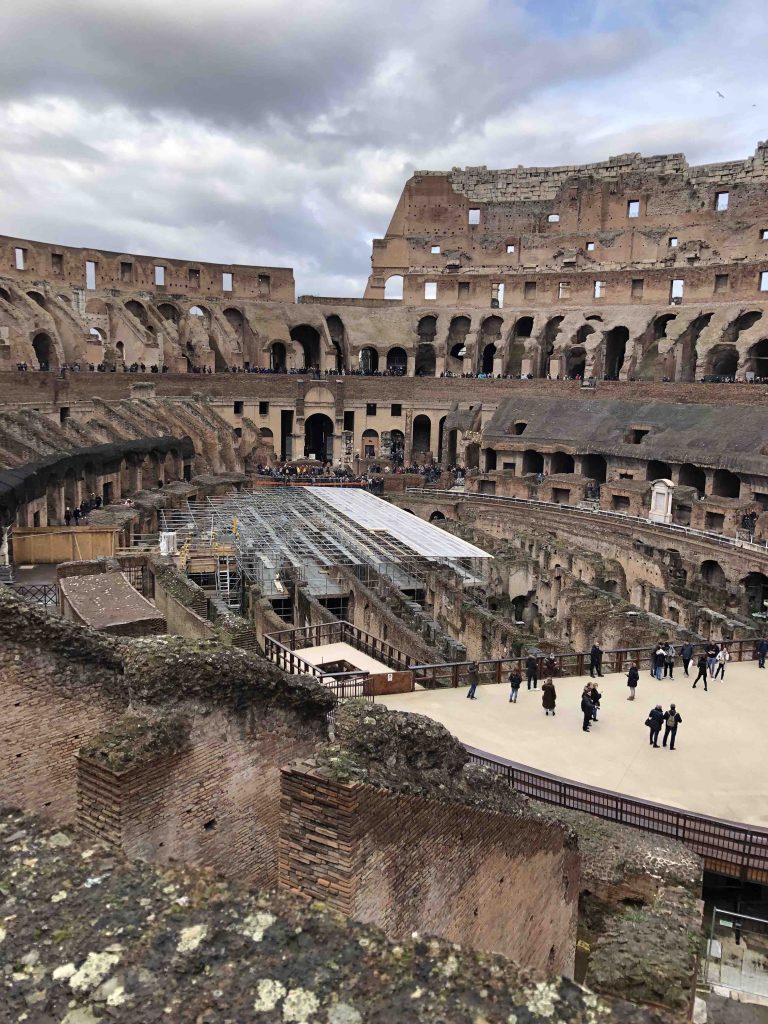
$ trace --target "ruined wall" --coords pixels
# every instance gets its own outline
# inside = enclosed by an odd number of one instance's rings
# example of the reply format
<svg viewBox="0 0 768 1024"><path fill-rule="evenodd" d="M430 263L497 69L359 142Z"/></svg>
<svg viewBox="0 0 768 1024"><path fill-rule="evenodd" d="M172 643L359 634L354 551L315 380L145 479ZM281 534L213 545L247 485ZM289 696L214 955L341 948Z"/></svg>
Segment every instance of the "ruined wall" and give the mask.
<svg viewBox="0 0 768 1024"><path fill-rule="evenodd" d="M500 953L548 973L572 974L581 861L561 828L537 820L389 793L366 786L339 785L294 767L283 772L283 817L280 870L282 887L324 900L355 919L378 925L393 939L407 938L414 930Z"/></svg>

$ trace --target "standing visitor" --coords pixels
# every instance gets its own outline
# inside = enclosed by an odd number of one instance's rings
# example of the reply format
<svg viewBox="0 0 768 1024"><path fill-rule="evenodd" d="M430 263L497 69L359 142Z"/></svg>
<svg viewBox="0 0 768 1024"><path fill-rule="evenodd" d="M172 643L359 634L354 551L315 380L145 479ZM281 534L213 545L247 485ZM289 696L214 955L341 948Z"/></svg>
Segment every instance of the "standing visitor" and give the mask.
<svg viewBox="0 0 768 1024"><path fill-rule="evenodd" d="M683 662L684 674L687 678L689 675L689 669L690 663L693 657L694 650L692 645L687 642L681 647L681 657Z"/></svg>
<svg viewBox="0 0 768 1024"><path fill-rule="evenodd" d="M664 715L661 704L657 704L654 709L650 711L645 723L649 728L650 737L649 740L651 746L658 748L658 739L662 723L664 722Z"/></svg>
<svg viewBox="0 0 768 1024"><path fill-rule="evenodd" d="M664 671L663 672L665 679L668 675L671 680L673 677L673 671L675 655L675 651L671 642L668 642L665 649Z"/></svg>
<svg viewBox="0 0 768 1024"><path fill-rule="evenodd" d="M538 689L538 659L531 654L529 654L526 660L527 684L528 689Z"/></svg>
<svg viewBox="0 0 768 1024"><path fill-rule="evenodd" d="M588 693L593 706L592 720L596 722L597 720L597 712L600 706L601 694L593 684L589 689Z"/></svg>
<svg viewBox="0 0 768 1024"><path fill-rule="evenodd" d="M670 749L675 750L675 742L678 725L682 722L682 718L677 711L674 703L671 703L668 711L664 714L665 730L663 740L663 746L666 747L668 738L670 739Z"/></svg>
<svg viewBox="0 0 768 1024"><path fill-rule="evenodd" d="M66 526L69 527L71 522L72 516L72 511L68 505L65 510L64 518Z"/></svg>
<svg viewBox="0 0 768 1024"><path fill-rule="evenodd" d="M716 659L718 652L718 646L714 643L709 643L706 649L707 667L710 678L714 677L714 673L716 666Z"/></svg>
<svg viewBox="0 0 768 1024"><path fill-rule="evenodd" d="M627 685L630 691L630 695L627 699L631 701L635 700L635 692L639 679L639 672L637 663L633 663L630 667L627 676Z"/></svg>
<svg viewBox="0 0 768 1024"><path fill-rule="evenodd" d="M518 693L521 685L522 679L519 669L514 668L508 677L510 685L510 691L509 702L517 703Z"/></svg>
<svg viewBox="0 0 768 1024"><path fill-rule="evenodd" d="M653 672L654 677L658 680L662 680L662 672L665 664L666 654L666 650L663 644L660 643L657 647L654 655Z"/></svg>
<svg viewBox="0 0 768 1024"><path fill-rule="evenodd" d="M602 677L601 665L602 667L602 657L603 653L599 643L594 642L590 652L590 675L593 679L596 673L597 677Z"/></svg>
<svg viewBox="0 0 768 1024"><path fill-rule="evenodd" d="M719 678L724 679L725 666L730 659L730 654L725 644L722 644L716 656L716 667L713 679L714 678Z"/></svg>
<svg viewBox="0 0 768 1024"><path fill-rule="evenodd" d="M468 667L467 676L470 684L467 696L468 699L476 699L475 693L479 682L479 675L477 662L472 661Z"/></svg>
<svg viewBox="0 0 768 1024"><path fill-rule="evenodd" d="M765 668L766 655L768 654L768 639L762 637L757 644L757 648L758 668L763 669Z"/></svg>
<svg viewBox="0 0 768 1024"><path fill-rule="evenodd" d="M592 719L593 711L593 706L588 694L588 686L586 686L582 694L581 703L581 709L583 716L583 723L582 727L583 731L588 732L590 729L590 723Z"/></svg>
<svg viewBox="0 0 768 1024"><path fill-rule="evenodd" d="M692 688L696 688L697 684L700 680L703 681L705 692L707 689L708 657L706 652L699 657L697 664L698 674L693 684Z"/></svg>
<svg viewBox="0 0 768 1024"><path fill-rule="evenodd" d="M551 678L547 678L542 687L542 705L547 716L551 712L553 716L555 715L556 697L556 690Z"/></svg>

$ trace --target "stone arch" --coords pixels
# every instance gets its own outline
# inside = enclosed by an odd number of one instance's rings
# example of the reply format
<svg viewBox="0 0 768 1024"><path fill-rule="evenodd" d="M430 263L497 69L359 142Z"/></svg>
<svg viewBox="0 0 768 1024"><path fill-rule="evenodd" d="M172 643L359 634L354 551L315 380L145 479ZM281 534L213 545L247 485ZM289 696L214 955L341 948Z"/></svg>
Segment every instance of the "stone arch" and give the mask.
<svg viewBox="0 0 768 1024"><path fill-rule="evenodd" d="M405 446L405 436L402 430L396 429L391 431L390 437L391 443L391 455L392 461L396 464L402 464L404 456Z"/></svg>
<svg viewBox="0 0 768 1024"><path fill-rule="evenodd" d="M554 352L557 336L560 330L561 325L564 319L564 315L558 315L548 320L542 332L539 348L538 371L538 376L542 377L546 377L548 373L550 360Z"/></svg>
<svg viewBox="0 0 768 1024"><path fill-rule="evenodd" d="M568 348L565 353L565 376L572 378L583 378L585 374L586 364L586 348L582 345L575 345Z"/></svg>
<svg viewBox="0 0 768 1024"><path fill-rule="evenodd" d="M532 333L534 320L533 316L525 315L518 318L514 325L512 333L515 338L529 338Z"/></svg>
<svg viewBox="0 0 768 1024"><path fill-rule="evenodd" d="M667 313L655 318L652 323L653 340L657 341L667 337L667 330L669 323L677 318L677 314L673 313Z"/></svg>
<svg viewBox="0 0 768 1024"><path fill-rule="evenodd" d="M430 513L428 520L430 523L442 521L446 521L446 516L441 510L435 510Z"/></svg>
<svg viewBox="0 0 768 1024"><path fill-rule="evenodd" d="M199 305L192 305L188 311L188 315L202 319L206 324L210 324L210 312L206 307Z"/></svg>
<svg viewBox="0 0 768 1024"><path fill-rule="evenodd" d="M543 473L544 467L544 458L542 453L532 449L528 449L523 452L522 461L522 475L534 473Z"/></svg>
<svg viewBox="0 0 768 1024"><path fill-rule="evenodd" d="M340 317L336 314L331 314L326 317L326 324L331 343L335 352L335 372L340 373L346 368L347 362L347 336L344 324Z"/></svg>
<svg viewBox="0 0 768 1024"><path fill-rule="evenodd" d="M323 413L314 413L305 419L305 456L313 455L319 460L324 462L332 459L333 451L334 427L331 418Z"/></svg>
<svg viewBox="0 0 768 1024"><path fill-rule="evenodd" d="M403 300L403 292L404 280L403 275L392 275L385 280L384 298L390 300Z"/></svg>
<svg viewBox="0 0 768 1024"><path fill-rule="evenodd" d="M496 345L491 342L484 346L481 356L480 371L485 374L493 374L494 361L497 351Z"/></svg>
<svg viewBox="0 0 768 1024"><path fill-rule="evenodd" d="M136 300L131 299L124 303L124 308L130 313L146 327L148 317L146 309L144 305Z"/></svg>
<svg viewBox="0 0 768 1024"><path fill-rule="evenodd" d="M561 451L555 451L551 457L551 473L556 474L571 474L575 472L575 462L574 458L571 454Z"/></svg>
<svg viewBox="0 0 768 1024"><path fill-rule="evenodd" d="M290 330L290 339L301 347L303 358L303 369L320 369L320 334L316 328L308 324L300 324Z"/></svg>
<svg viewBox="0 0 768 1024"><path fill-rule="evenodd" d="M368 428L363 431L362 436L363 456L366 458L374 458L378 456L379 450L379 432L372 428Z"/></svg>
<svg viewBox="0 0 768 1024"><path fill-rule="evenodd" d="M125 347L123 341L118 341L115 346L116 353L116 357L119 362L124 362L125 357L124 350Z"/></svg>
<svg viewBox="0 0 768 1024"><path fill-rule="evenodd" d="M223 316L235 333L243 333L245 325L245 317L241 310L234 307L229 307L223 311Z"/></svg>
<svg viewBox="0 0 768 1024"><path fill-rule="evenodd" d="M768 576L760 572L752 571L740 581L744 591L748 609L751 614L768 612Z"/></svg>
<svg viewBox="0 0 768 1024"><path fill-rule="evenodd" d="M431 450L431 436L432 426L430 417L424 414L419 414L413 419L412 436L412 449L414 453L424 453Z"/></svg>
<svg viewBox="0 0 768 1024"><path fill-rule="evenodd" d="M679 484L682 486L689 486L696 489L700 497L704 495L706 484L706 474L703 469L692 464L686 463L680 466L679 477Z"/></svg>
<svg viewBox="0 0 768 1024"><path fill-rule="evenodd" d="M768 379L768 338L763 338L751 346L747 353L748 359L748 370L754 373L757 378Z"/></svg>
<svg viewBox="0 0 768 1024"><path fill-rule="evenodd" d="M737 498L740 496L741 482L739 476L727 469L716 469L713 475L712 494L723 497Z"/></svg>
<svg viewBox="0 0 768 1024"><path fill-rule="evenodd" d="M582 472L585 477L600 482L605 482L607 477L607 463L605 457L599 454L589 454L582 457Z"/></svg>
<svg viewBox="0 0 768 1024"><path fill-rule="evenodd" d="M55 352L55 347L50 335L45 332L39 332L33 337L32 346L38 362L39 369L44 370L48 370L54 367L56 361Z"/></svg>
<svg viewBox="0 0 768 1024"><path fill-rule="evenodd" d="M434 344L435 339L437 332L437 316L433 315L426 315L420 318L417 327L417 333L421 344Z"/></svg>
<svg viewBox="0 0 768 1024"><path fill-rule="evenodd" d="M670 479L672 472L670 464L664 461L658 460L650 460L646 465L646 480L651 481L662 479Z"/></svg>
<svg viewBox="0 0 768 1024"><path fill-rule="evenodd" d="M27 297L34 301L38 305L45 310L47 307L47 303L45 297L39 292L34 290L27 292Z"/></svg>
<svg viewBox="0 0 768 1024"><path fill-rule="evenodd" d="M173 303L165 302L157 305L157 310L164 319L173 322L174 324L178 324L180 319L180 313L178 308Z"/></svg>
<svg viewBox="0 0 768 1024"><path fill-rule="evenodd" d="M683 382L695 382L698 357L697 345L700 335L709 324L714 314L710 312L696 316L680 335L675 346L679 349L676 377Z"/></svg>
<svg viewBox="0 0 768 1024"><path fill-rule="evenodd" d="M285 373L287 369L287 352L285 343L278 340L272 343L269 350L269 366L272 371L276 373Z"/></svg>
<svg viewBox="0 0 768 1024"><path fill-rule="evenodd" d="M471 325L471 319L465 315L459 315L453 317L450 323L447 340L448 353L447 368L450 372L459 373L463 371L463 359L466 352L466 344Z"/></svg>
<svg viewBox="0 0 768 1024"><path fill-rule="evenodd" d="M387 370L402 375L406 374L407 366L407 354L404 348L396 346L387 351L386 362L386 366Z"/></svg>
<svg viewBox="0 0 768 1024"><path fill-rule="evenodd" d="M724 377L735 377L737 371L739 359L738 351L734 345L722 344L717 344L711 349L708 356L708 373L714 375Z"/></svg>
<svg viewBox="0 0 768 1024"><path fill-rule="evenodd" d="M625 360L627 343L629 339L629 329L623 325L619 325L606 332L604 336L605 345L604 368L604 378L608 380L618 380Z"/></svg>
<svg viewBox="0 0 768 1024"><path fill-rule="evenodd" d="M762 318L763 314L761 310L748 310L739 314L725 329L722 334L722 342L726 344L735 344L741 333L751 328Z"/></svg>
<svg viewBox="0 0 768 1024"><path fill-rule="evenodd" d="M710 586L717 587L724 587L726 584L726 578L725 573L721 565L716 560L704 560L700 567L700 572L703 582Z"/></svg>
<svg viewBox="0 0 768 1024"><path fill-rule="evenodd" d="M0 299L11 305L13 301L9 292L4 288L0 288Z"/></svg>
<svg viewBox="0 0 768 1024"><path fill-rule="evenodd" d="M379 353L373 346L366 346L359 351L359 367L362 374L369 375L377 373L379 369Z"/></svg>

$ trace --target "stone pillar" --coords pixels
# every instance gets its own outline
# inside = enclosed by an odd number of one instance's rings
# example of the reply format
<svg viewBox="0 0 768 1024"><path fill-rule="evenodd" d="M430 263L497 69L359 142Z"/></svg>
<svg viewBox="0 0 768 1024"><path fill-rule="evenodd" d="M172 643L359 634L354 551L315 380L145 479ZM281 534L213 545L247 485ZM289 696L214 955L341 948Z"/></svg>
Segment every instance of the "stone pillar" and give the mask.
<svg viewBox="0 0 768 1024"><path fill-rule="evenodd" d="M406 375L409 377L415 377L415 353L407 353Z"/></svg>

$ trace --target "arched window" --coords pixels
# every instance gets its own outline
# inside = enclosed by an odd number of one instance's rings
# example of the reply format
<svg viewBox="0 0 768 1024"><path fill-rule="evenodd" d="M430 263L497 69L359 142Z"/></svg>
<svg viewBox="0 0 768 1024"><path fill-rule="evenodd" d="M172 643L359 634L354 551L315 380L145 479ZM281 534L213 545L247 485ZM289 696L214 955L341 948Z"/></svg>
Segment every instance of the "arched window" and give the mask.
<svg viewBox="0 0 768 1024"><path fill-rule="evenodd" d="M705 560L701 566L701 575L704 582L708 585L715 587L725 587L726 579L723 568L717 561L711 560Z"/></svg>
<svg viewBox="0 0 768 1024"><path fill-rule="evenodd" d="M375 430L370 428L363 431L362 437L363 451L364 458L374 458L378 455L379 443L379 433Z"/></svg>
<svg viewBox="0 0 768 1024"><path fill-rule="evenodd" d="M359 367L362 374L369 375L377 373L379 368L379 357L378 352L374 347L367 346L360 350L359 357Z"/></svg>
<svg viewBox="0 0 768 1024"><path fill-rule="evenodd" d="M386 280L385 285L385 290L384 295L385 299L397 299L402 300L403 296L403 284L404 280L402 275L393 275Z"/></svg>
<svg viewBox="0 0 768 1024"><path fill-rule="evenodd" d="M413 425L413 442L412 446L414 453L421 452L421 453L430 451L431 439L431 419L422 413L414 418Z"/></svg>
<svg viewBox="0 0 768 1024"><path fill-rule="evenodd" d="M48 370L52 368L54 361L54 348L52 340L48 334L41 332L35 336L32 343L35 354L37 358L40 370Z"/></svg>
<svg viewBox="0 0 768 1024"><path fill-rule="evenodd" d="M270 369L276 373L286 373L286 347L284 343L280 341L276 341L271 345L269 354L270 360Z"/></svg>
<svg viewBox="0 0 768 1024"><path fill-rule="evenodd" d="M574 457L567 453L560 451L552 453L551 460L551 472L554 474L570 474L574 473L575 467Z"/></svg>
<svg viewBox="0 0 768 1024"><path fill-rule="evenodd" d="M542 454L534 450L527 450L523 452L522 469L523 475L534 473L542 473L544 469L544 458Z"/></svg>
<svg viewBox="0 0 768 1024"><path fill-rule="evenodd" d="M387 370L401 375L405 374L407 366L407 355L405 351L402 347L393 347L388 351L386 362Z"/></svg>
<svg viewBox="0 0 768 1024"><path fill-rule="evenodd" d="M303 369L320 368L320 335L316 328L309 325L304 324L294 327L290 332L290 338L301 346L303 357Z"/></svg>

